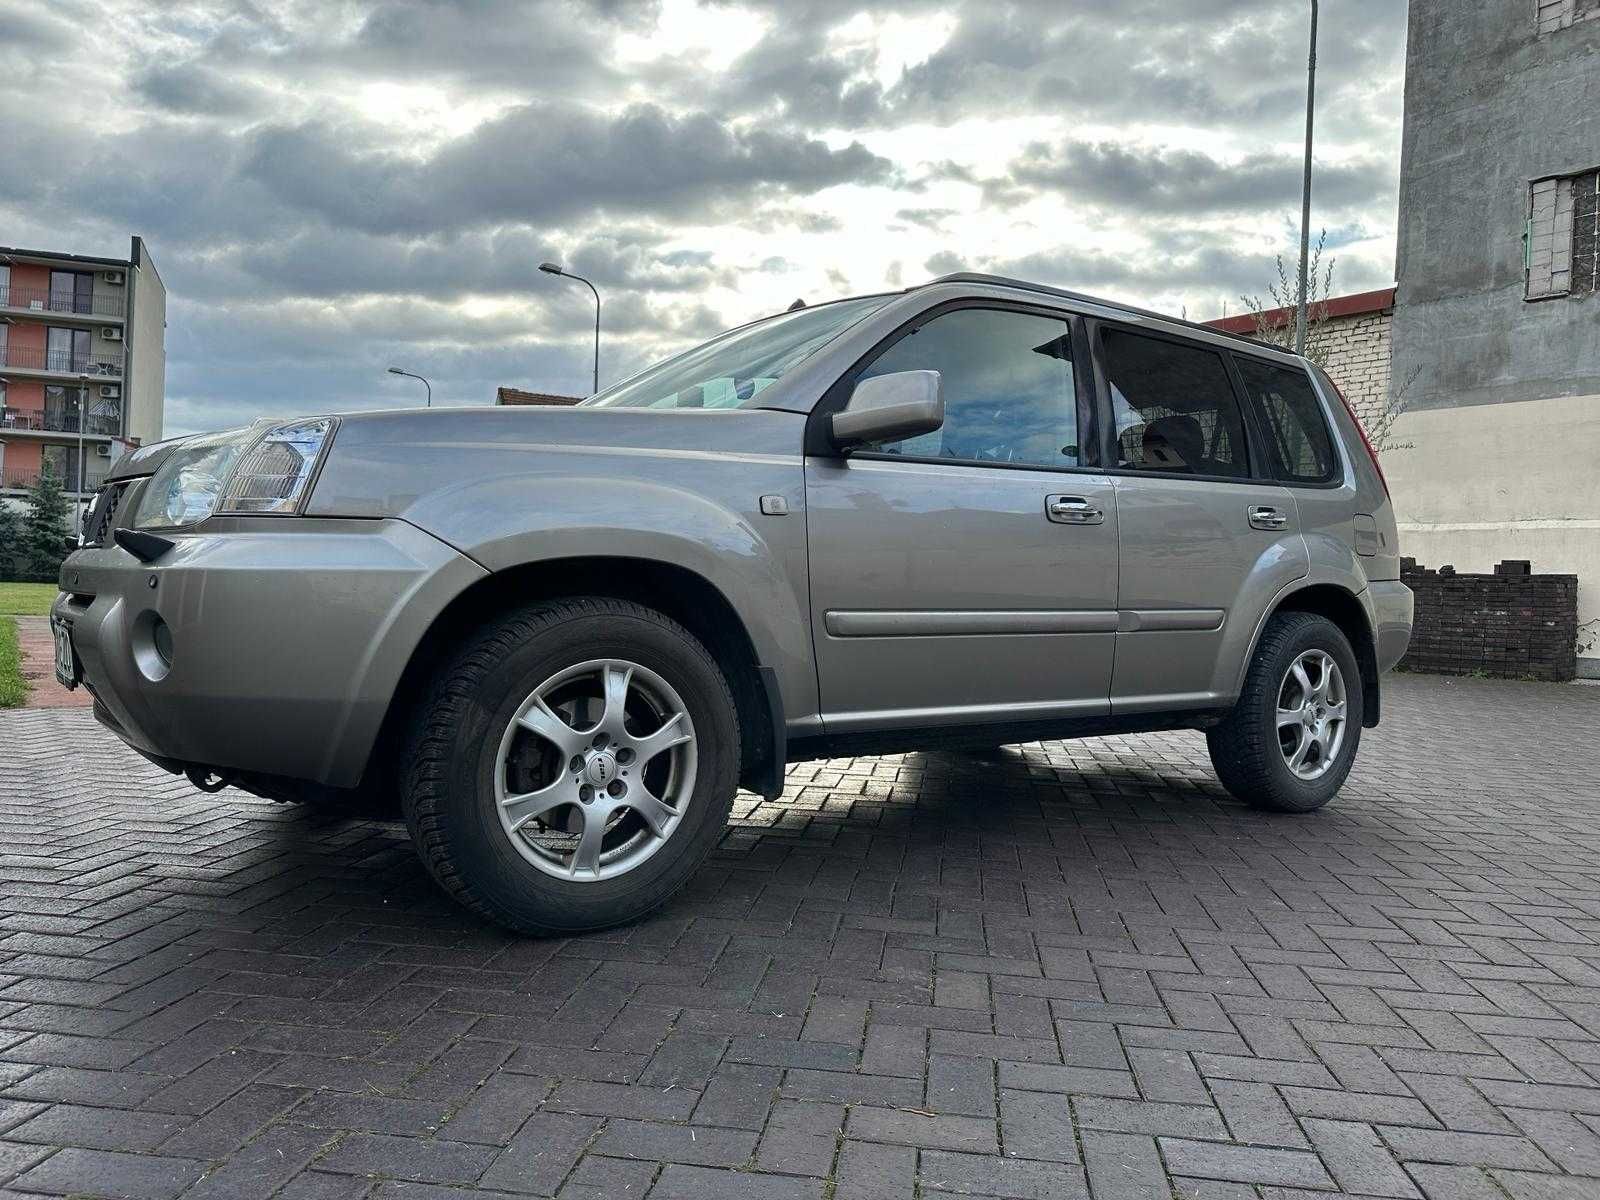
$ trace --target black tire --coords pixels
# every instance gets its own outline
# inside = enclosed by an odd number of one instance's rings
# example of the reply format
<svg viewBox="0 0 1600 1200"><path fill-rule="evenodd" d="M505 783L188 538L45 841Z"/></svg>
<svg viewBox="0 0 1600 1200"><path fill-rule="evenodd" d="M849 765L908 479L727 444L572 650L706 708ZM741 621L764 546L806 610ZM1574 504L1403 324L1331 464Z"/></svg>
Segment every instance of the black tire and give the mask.
<svg viewBox="0 0 1600 1200"><path fill-rule="evenodd" d="M1314 613L1278 613L1268 621L1251 662L1239 701L1224 722L1206 732L1212 762L1222 784L1232 795L1261 809L1303 814L1322 807L1339 791L1349 772L1359 745L1362 723L1362 679L1356 657L1344 633L1331 621ZM1278 741L1277 702L1286 674L1299 655L1309 650L1322 650L1333 658L1344 678L1347 711L1343 740L1327 771L1314 780L1302 779L1291 770Z"/></svg>
<svg viewBox="0 0 1600 1200"><path fill-rule="evenodd" d="M711 851L724 830L737 784L741 736L732 694L715 660L686 629L661 613L631 602L588 596L551 601L509 613L478 633L441 669L420 706L408 747L402 799L405 817L419 855L431 875L451 897L484 919L514 931L541 936L564 935L622 924L651 911L679 890ZM558 879L541 871L518 852L501 823L493 790L499 742L519 706L541 683L567 667L599 658L619 658L640 664L667 680L681 697L696 730L697 768L684 817L651 856L620 877L582 881Z"/></svg>

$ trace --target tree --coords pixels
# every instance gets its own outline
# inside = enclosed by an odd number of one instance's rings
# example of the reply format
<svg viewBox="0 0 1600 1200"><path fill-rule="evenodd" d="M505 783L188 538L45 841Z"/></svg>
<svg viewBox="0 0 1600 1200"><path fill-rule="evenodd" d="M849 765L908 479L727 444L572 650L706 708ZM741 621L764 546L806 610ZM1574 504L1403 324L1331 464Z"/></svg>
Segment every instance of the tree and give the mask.
<svg viewBox="0 0 1600 1200"><path fill-rule="evenodd" d="M1294 311L1298 305L1299 283L1298 270L1291 276L1281 254L1276 259L1277 279L1268 283L1269 304L1254 296L1241 296L1246 309L1255 316L1256 339L1292 352L1294 347ZM1331 258L1322 266L1326 230L1320 233L1307 267L1305 357L1327 371L1331 350L1324 328L1329 319L1328 302L1332 294L1335 259ZM1416 365L1398 382L1392 379L1380 403L1366 407L1357 414L1375 451L1411 448L1412 443L1394 441L1394 426L1409 404L1408 394L1421 369ZM1273 321L1267 314L1277 308L1290 313L1288 321Z"/></svg>
<svg viewBox="0 0 1600 1200"><path fill-rule="evenodd" d="M29 496L23 543L24 555L23 570L34 578L47 581L56 579L67 552L68 522L70 506L60 483L47 466L40 474Z"/></svg>
<svg viewBox="0 0 1600 1200"><path fill-rule="evenodd" d="M0 580L15 578L22 571L24 555L22 524L15 509L6 500L0 499Z"/></svg>

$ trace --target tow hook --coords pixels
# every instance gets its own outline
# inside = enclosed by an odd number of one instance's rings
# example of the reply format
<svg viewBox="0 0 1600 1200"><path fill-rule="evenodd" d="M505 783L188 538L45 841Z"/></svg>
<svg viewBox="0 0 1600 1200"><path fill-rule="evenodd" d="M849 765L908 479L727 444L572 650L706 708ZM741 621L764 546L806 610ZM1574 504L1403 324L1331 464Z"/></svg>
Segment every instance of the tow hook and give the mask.
<svg viewBox="0 0 1600 1200"><path fill-rule="evenodd" d="M215 793L230 785L232 777L209 770L197 767L188 767L185 772L186 777L193 786L206 793Z"/></svg>

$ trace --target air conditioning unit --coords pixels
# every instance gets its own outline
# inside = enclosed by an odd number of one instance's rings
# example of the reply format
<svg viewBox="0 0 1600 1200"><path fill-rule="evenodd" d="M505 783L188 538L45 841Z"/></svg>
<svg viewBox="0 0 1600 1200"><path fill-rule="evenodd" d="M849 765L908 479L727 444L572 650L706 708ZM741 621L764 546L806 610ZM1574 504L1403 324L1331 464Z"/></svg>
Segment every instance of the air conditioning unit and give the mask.
<svg viewBox="0 0 1600 1200"><path fill-rule="evenodd" d="M111 285L123 285L125 282L125 273L120 270L109 270L104 272L102 277L104 282Z"/></svg>
<svg viewBox="0 0 1600 1200"><path fill-rule="evenodd" d="M99 394L102 399L115 399L119 397L120 391L117 385L109 384L102 384L99 388Z"/></svg>
<svg viewBox="0 0 1600 1200"><path fill-rule="evenodd" d="M102 327L101 334L104 339L110 341L123 341L123 330L119 327Z"/></svg>
<svg viewBox="0 0 1600 1200"><path fill-rule="evenodd" d="M110 458L112 450L110 443L103 442L96 444L95 451L97 457L106 458Z"/></svg>

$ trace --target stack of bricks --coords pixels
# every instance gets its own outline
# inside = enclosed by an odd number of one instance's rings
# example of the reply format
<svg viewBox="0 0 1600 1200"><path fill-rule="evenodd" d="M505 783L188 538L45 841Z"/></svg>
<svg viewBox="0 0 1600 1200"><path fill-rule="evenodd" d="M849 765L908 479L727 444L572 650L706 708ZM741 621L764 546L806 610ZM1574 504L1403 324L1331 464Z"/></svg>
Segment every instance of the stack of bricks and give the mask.
<svg viewBox="0 0 1600 1200"><path fill-rule="evenodd" d="M1576 675L1577 576L1531 573L1530 563L1510 561L1500 563L1492 574L1457 574L1448 566L1437 571L1418 566L1414 559L1402 559L1402 580L1415 592L1415 623L1408 651L1399 669L1444 674L1470 674L1570 682Z"/></svg>

